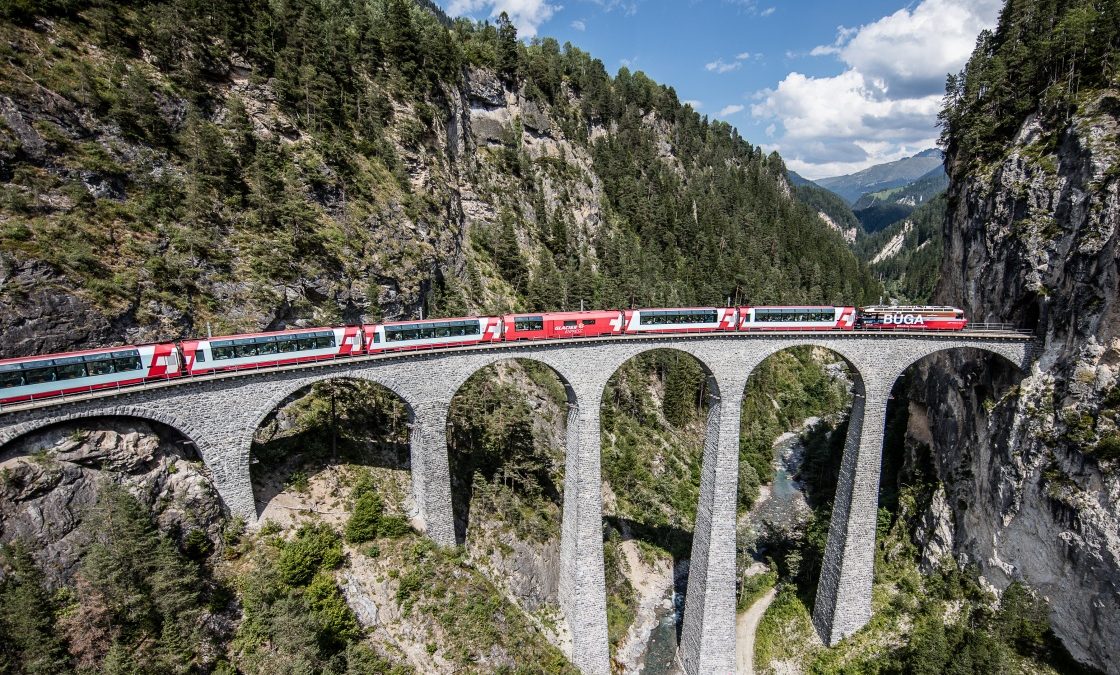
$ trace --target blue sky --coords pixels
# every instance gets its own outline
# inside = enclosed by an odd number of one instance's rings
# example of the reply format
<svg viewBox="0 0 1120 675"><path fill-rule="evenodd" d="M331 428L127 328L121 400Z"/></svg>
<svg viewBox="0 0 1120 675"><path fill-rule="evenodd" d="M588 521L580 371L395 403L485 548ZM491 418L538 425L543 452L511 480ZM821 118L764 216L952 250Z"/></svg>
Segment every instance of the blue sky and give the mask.
<svg viewBox="0 0 1120 675"><path fill-rule="evenodd" d="M935 123L946 74L962 68L981 29L994 26L1002 2L995 0L866 0L860 2L797 0L439 0L449 14L487 19L507 10L523 39L550 36L573 44L601 59L612 74L624 66L643 71L657 82L673 86L682 100L692 101L698 112L734 124L748 141L780 152L790 168L812 178L848 173L932 147L938 132Z"/></svg>

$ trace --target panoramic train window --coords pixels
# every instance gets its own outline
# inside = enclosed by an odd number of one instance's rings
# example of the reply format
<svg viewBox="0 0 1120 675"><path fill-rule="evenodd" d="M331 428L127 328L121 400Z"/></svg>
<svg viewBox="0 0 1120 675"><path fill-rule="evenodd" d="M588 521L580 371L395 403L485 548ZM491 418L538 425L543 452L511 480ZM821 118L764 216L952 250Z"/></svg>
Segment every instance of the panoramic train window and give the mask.
<svg viewBox="0 0 1120 675"><path fill-rule="evenodd" d="M834 308L797 308L763 309L754 309L756 322L824 322L836 320Z"/></svg>
<svg viewBox="0 0 1120 675"><path fill-rule="evenodd" d="M60 380L66 380L87 377L87 369L82 357L71 357L55 359L54 361L56 368L56 377Z"/></svg>
<svg viewBox="0 0 1120 675"><path fill-rule="evenodd" d="M278 353L288 353L298 351L299 347L297 336L286 335L284 336L279 336L277 340Z"/></svg>
<svg viewBox="0 0 1120 675"><path fill-rule="evenodd" d="M693 309L684 310L643 310L640 316L640 325L670 325L704 323L715 323L717 319L717 310Z"/></svg>
<svg viewBox="0 0 1120 675"><path fill-rule="evenodd" d="M100 376L114 373L116 370L111 355L107 354L99 354L85 357L87 369L91 376Z"/></svg>
<svg viewBox="0 0 1120 675"><path fill-rule="evenodd" d="M515 331L535 331L544 330L543 317L539 316L531 316L527 317L515 317Z"/></svg>
<svg viewBox="0 0 1120 675"><path fill-rule="evenodd" d="M121 372L142 369L142 361L137 351L121 351L112 353L113 361L116 372Z"/></svg>
<svg viewBox="0 0 1120 675"><path fill-rule="evenodd" d="M480 335L480 326L478 320L437 322L422 324L406 324L384 327L386 342L403 341L458 336Z"/></svg>
<svg viewBox="0 0 1120 675"><path fill-rule="evenodd" d="M18 364L0 366L0 389L21 386L23 382L20 365Z"/></svg>
<svg viewBox="0 0 1120 675"><path fill-rule="evenodd" d="M51 382L56 380L56 375L53 367L35 367L24 370L23 375L25 383L29 385Z"/></svg>
<svg viewBox="0 0 1120 675"><path fill-rule="evenodd" d="M336 346L334 331L320 331L312 333L263 336L233 340L220 340L211 342L211 350L215 360L224 360L234 358L244 358L254 356L332 348Z"/></svg>
<svg viewBox="0 0 1120 675"><path fill-rule="evenodd" d="M270 336L266 341L258 344L258 354L263 355L269 355L277 353L278 349L278 344L274 336Z"/></svg>
<svg viewBox="0 0 1120 675"><path fill-rule="evenodd" d="M584 326L594 325L597 323L595 319L585 319L581 321Z"/></svg>

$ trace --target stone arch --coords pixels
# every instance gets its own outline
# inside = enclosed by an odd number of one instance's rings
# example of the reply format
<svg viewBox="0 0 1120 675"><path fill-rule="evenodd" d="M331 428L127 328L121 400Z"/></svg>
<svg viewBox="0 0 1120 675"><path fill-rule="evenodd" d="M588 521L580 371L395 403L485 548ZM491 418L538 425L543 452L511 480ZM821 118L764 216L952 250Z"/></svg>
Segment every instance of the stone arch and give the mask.
<svg viewBox="0 0 1120 675"><path fill-rule="evenodd" d="M470 367L454 372L454 376L445 383L449 398L457 395L468 380L480 371L504 361L518 360L527 361L547 367L553 372L568 391L571 403L575 403L574 383L576 378L565 359L556 357L557 348L571 345L561 345L543 344L536 348L525 348L509 350L496 350L484 352L471 362Z"/></svg>
<svg viewBox="0 0 1120 675"><path fill-rule="evenodd" d="M340 379L361 380L371 382L385 388L403 401L412 415L413 402L400 391L396 384L388 378L377 377L374 369L362 369L353 371L338 370L301 378L280 389L265 401L256 412L248 427L248 434L246 438L242 438L239 445L246 457L250 453L255 431L271 416L285 404L295 399L303 391L320 382Z"/></svg>
<svg viewBox="0 0 1120 675"><path fill-rule="evenodd" d="M262 461L261 446L257 446L257 435L271 419L289 405L298 401L311 393L315 385L336 382L347 382L374 385L386 392L403 406L409 422L414 418L413 404L383 378L368 370L333 369L328 372L287 382L267 399L249 418L252 422L239 434L238 447L239 455L245 458L246 467ZM264 517L266 509L283 490L281 484L265 484L260 473L250 470L254 507L258 519ZM393 457L382 464L380 456L373 464L393 468L407 468L407 461ZM323 456L312 456L317 466L322 466ZM362 453L363 461L369 458L366 454ZM254 458L254 451L259 454Z"/></svg>
<svg viewBox="0 0 1120 675"><path fill-rule="evenodd" d="M719 376L714 340L654 339L628 342L604 375L599 397L603 419L599 420L600 433L594 451L602 463L602 483L613 488L615 501L624 502L641 495L633 491L636 485L619 484L618 479L629 472L616 473L609 463L621 461L624 467L628 462L626 446L614 446L614 457L606 435L613 430L621 433L623 428L617 425L623 418L607 419L610 404L607 400L610 382L621 375L635 360L659 353L672 355L691 365L671 364L665 378L674 378L673 368L687 377L690 370L701 379L686 382L699 386L703 405L699 416L689 423L700 425L703 434L697 446L685 445L683 454L664 455L663 459L672 464L662 471L682 475L682 481L691 483L692 476L697 476L698 484L680 488L692 493L689 498L695 508L695 517L666 522L625 508L607 516L608 495L602 499L601 529L608 539L604 544L604 557L623 555L632 562L640 559L629 550L639 539L655 542L669 551L669 560L653 564L664 584L656 592L670 592L675 599L684 595L686 603L699 605L703 596L710 555L705 524L710 504L705 501L704 485L715 470L715 459L725 431L721 426L727 401L726 381ZM688 639L687 614L698 614L687 606L675 624L661 629L672 633L666 638L683 645ZM606 579L607 595L621 582L617 577ZM681 461L686 462L683 471L678 471ZM660 417L665 413L663 408L655 413ZM685 560L692 561L686 572ZM672 662L658 665L672 667ZM639 597L640 604L649 604ZM638 484L648 484L640 478Z"/></svg>
<svg viewBox="0 0 1120 675"><path fill-rule="evenodd" d="M877 359L877 342L868 342L863 360L872 366L864 371L865 397L854 402L840 474L813 616L814 625L826 644L832 645L863 627L871 619L871 600L877 508L879 503L884 439L888 424L888 405L900 376L916 362L935 353L958 348L976 348L1000 355L1021 369L1030 353L1026 342L989 342L955 335L935 338L899 338L892 341L890 358Z"/></svg>
<svg viewBox="0 0 1120 675"><path fill-rule="evenodd" d="M448 426L447 451L452 477L452 502L456 541L460 544L466 544L473 503L475 499L474 473L480 468L474 464L478 457L473 453L465 453L461 447L459 452L451 452L455 439L450 432L457 430L451 424L450 414L457 404L462 404L466 389L473 380L505 364L518 363L523 366L535 366L547 371L563 390L563 399L555 402L562 407L561 414L564 419L559 445L563 450L562 462L568 451L567 434L570 414L579 404L579 396L570 378L553 362L524 352L508 353L499 353L488 356L484 361L473 363L469 370L464 370L448 382ZM559 480L553 480L547 470L534 472L534 479L539 479L543 497L561 506L563 496ZM561 517L557 513L557 525Z"/></svg>
<svg viewBox="0 0 1120 675"><path fill-rule="evenodd" d="M0 451L17 440L30 434L48 427L84 419L101 418L132 418L156 422L176 431L193 444L201 458L206 459L205 437L191 425L173 415L161 410L134 406L114 406L107 409L99 409L93 408L60 415L41 418L0 429Z"/></svg>
<svg viewBox="0 0 1120 675"><path fill-rule="evenodd" d="M1023 342L959 341L952 341L932 349L927 348L918 353L908 354L905 359L895 364L897 368L896 380L917 363L931 356L963 349L972 349L989 353L998 356L1016 368L1022 371L1026 370L1028 360L1030 356L1029 344Z"/></svg>
<svg viewBox="0 0 1120 675"><path fill-rule="evenodd" d="M753 405L757 400L748 400L748 394L764 384L759 378L764 376L767 368L782 366L781 358L793 359L797 363L786 362L799 375L811 374L803 363L796 350L813 349L824 351L836 359L846 368L852 396L864 396L864 377L850 355L845 355L833 345L812 344L793 344L769 351L752 370L746 379L744 388L743 415L740 428L748 437L740 440L740 444L749 441L749 435L756 421L755 416L775 411L779 423L799 424L806 416L815 416L816 410L802 410L786 411L780 407L781 401L767 402L761 409ZM824 411L835 415L841 430L851 412L854 400L848 400L847 404L842 404L834 411ZM769 466L774 460L771 443L764 448L757 448L759 455L752 466L762 464L764 459ZM766 471L757 476L760 485L765 485L773 475ZM796 431L796 425L791 429L784 428L780 431ZM738 477L743 480L743 471ZM797 384L804 384L803 378ZM815 360L814 355L809 358Z"/></svg>

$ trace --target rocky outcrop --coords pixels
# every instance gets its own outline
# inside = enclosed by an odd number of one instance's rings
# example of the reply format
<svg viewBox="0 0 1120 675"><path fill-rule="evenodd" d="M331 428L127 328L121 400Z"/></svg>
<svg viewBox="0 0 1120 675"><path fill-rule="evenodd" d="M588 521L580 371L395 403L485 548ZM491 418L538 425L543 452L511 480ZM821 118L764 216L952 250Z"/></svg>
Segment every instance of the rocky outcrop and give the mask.
<svg viewBox="0 0 1120 675"><path fill-rule="evenodd" d="M1087 102L1064 126L1049 128L1034 118L1026 119L1007 156L992 166L968 169L949 158L951 182L943 266L936 301L962 306L973 321L1007 321L1034 329L1039 343L1034 369L1022 381L998 360L980 368L960 356L932 359L924 364L917 395L927 409L911 418L912 432L931 439L938 476L943 480L955 530L954 551L959 562L978 564L985 581L999 591L1016 579L1028 583L1049 602L1053 629L1075 657L1109 673L1120 673L1120 552L1120 437L1115 434L1120 405L1120 278L1116 232L1120 226L1120 143L1120 96L1108 90Z"/></svg>
<svg viewBox="0 0 1120 675"><path fill-rule="evenodd" d="M901 251L907 235L913 230L913 222L908 220L904 222L902 229L887 242L875 255L871 261L872 266L896 255Z"/></svg>
<svg viewBox="0 0 1120 675"><path fill-rule="evenodd" d="M853 244L857 236L857 231L856 227L844 228L823 211L819 211L818 216L824 224L834 231L838 232L847 243Z"/></svg>
<svg viewBox="0 0 1120 675"><path fill-rule="evenodd" d="M32 434L6 447L0 457L0 544L21 540L31 548L52 586L69 582L88 541L79 527L88 510L96 504L99 492L106 481L122 485L155 514L160 529L181 539L193 530L201 530L217 544L223 522L221 504L202 463L194 455L193 449L176 437L171 429L155 429L148 422L94 419L79 426L64 425Z"/></svg>

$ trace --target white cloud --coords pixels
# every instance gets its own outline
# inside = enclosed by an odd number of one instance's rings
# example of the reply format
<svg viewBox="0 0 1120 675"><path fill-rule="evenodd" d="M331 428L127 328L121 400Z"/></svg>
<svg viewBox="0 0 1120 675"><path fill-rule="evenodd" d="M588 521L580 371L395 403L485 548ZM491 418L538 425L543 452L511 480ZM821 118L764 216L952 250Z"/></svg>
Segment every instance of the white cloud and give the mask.
<svg viewBox="0 0 1120 675"><path fill-rule="evenodd" d="M497 18L502 12L506 12L517 29L520 37L531 37L536 36L539 26L550 20L562 7L547 0L452 0L446 9L449 14L456 16L484 13L491 18Z"/></svg>
<svg viewBox="0 0 1120 675"><path fill-rule="evenodd" d="M736 104L732 104L724 107L716 113L716 117L724 118L740 112L745 109L743 105Z"/></svg>
<svg viewBox="0 0 1120 675"><path fill-rule="evenodd" d="M582 20L575 20L571 22L570 26L575 30L582 32L586 30L586 23Z"/></svg>
<svg viewBox="0 0 1120 675"><path fill-rule="evenodd" d="M682 105L687 105L693 108L693 110L699 110L703 107L703 103L698 100L692 100L690 99L681 101Z"/></svg>
<svg viewBox="0 0 1120 675"><path fill-rule="evenodd" d="M758 120L771 120L776 134L772 149L778 149L790 168L812 178L848 173L918 152L936 144L936 115L940 107L946 73L959 71L970 55L980 30L994 26L1003 0L922 0L915 5L858 28L839 27L834 44L817 46L809 53L814 56L834 56L845 65L843 73L829 77L814 77L791 71L776 87L757 92L750 113Z"/></svg>
<svg viewBox="0 0 1120 675"><path fill-rule="evenodd" d="M624 58L620 59L620 65L629 69L635 68L637 66L639 59L637 56L630 58Z"/></svg>
<svg viewBox="0 0 1120 675"><path fill-rule="evenodd" d="M737 60L730 63L723 61L721 57L716 60L705 65L705 70L719 74L721 74L739 69L742 65L742 62Z"/></svg>
<svg viewBox="0 0 1120 675"><path fill-rule="evenodd" d="M744 60L748 59L753 55L749 52L741 52L735 56L735 60Z"/></svg>
<svg viewBox="0 0 1120 675"><path fill-rule="evenodd" d="M771 6L765 9L760 12L760 16L765 17L772 15L776 11L776 7Z"/></svg>
<svg viewBox="0 0 1120 675"><path fill-rule="evenodd" d="M998 0L924 0L911 10L905 8L855 31L842 31L834 48L842 61L872 79L883 82L889 94L907 96L942 93L946 74L960 70L973 49L977 35L981 29L994 26L1003 2Z"/></svg>

